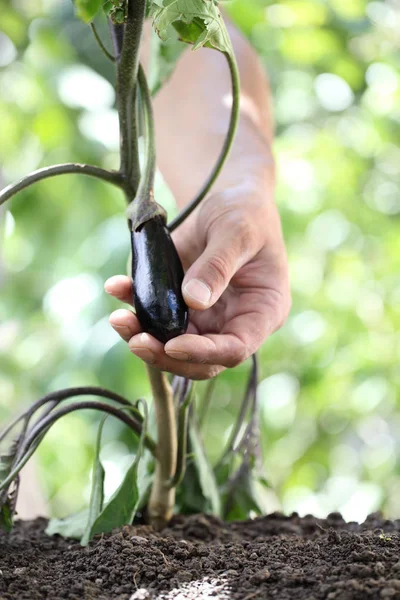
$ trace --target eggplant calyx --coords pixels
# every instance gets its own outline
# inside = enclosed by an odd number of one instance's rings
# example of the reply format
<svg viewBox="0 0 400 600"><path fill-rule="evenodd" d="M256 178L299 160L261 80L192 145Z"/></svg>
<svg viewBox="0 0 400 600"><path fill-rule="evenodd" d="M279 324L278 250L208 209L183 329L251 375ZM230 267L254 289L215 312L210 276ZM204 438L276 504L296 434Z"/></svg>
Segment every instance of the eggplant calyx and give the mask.
<svg viewBox="0 0 400 600"><path fill-rule="evenodd" d="M131 201L126 210L126 213L131 231L136 231L148 221L159 216L166 224L167 218L167 214L164 208L154 200L153 194L151 191L150 195L145 198L141 198L137 197Z"/></svg>

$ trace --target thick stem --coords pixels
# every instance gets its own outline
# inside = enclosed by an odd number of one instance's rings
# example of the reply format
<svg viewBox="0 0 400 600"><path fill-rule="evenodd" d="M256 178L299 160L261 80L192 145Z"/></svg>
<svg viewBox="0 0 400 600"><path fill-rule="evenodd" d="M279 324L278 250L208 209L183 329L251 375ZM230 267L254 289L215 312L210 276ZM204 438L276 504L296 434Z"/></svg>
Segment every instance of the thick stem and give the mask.
<svg viewBox="0 0 400 600"><path fill-rule="evenodd" d="M69 174L76 173L91 176L113 184L121 188L123 187L123 177L120 173L103 169L102 168L90 165L73 163L66 163L43 168L33 172L23 178L17 182L6 187L0 193L0 205L2 204L17 193L35 183L44 179L64 174Z"/></svg>
<svg viewBox="0 0 400 600"><path fill-rule="evenodd" d="M144 131L145 146L144 149L144 164L135 198L131 201L126 210L126 214L132 230L138 229L142 224L158 215L166 218L164 209L154 201L154 183L156 167L156 150L154 120L151 97L143 67L139 64L138 77L138 85L140 92L141 105L143 105Z"/></svg>
<svg viewBox="0 0 400 600"><path fill-rule="evenodd" d="M237 63L233 52L231 53L224 53L226 57L231 75L232 89L232 106L230 120L227 133L221 152L213 169L209 177L194 199L180 212L176 218L172 220L168 227L171 232L179 226L194 210L206 196L209 192L220 174L232 147L238 125L240 113L240 81Z"/></svg>
<svg viewBox="0 0 400 600"><path fill-rule="evenodd" d="M136 108L136 83L139 60L139 54L146 4L145 0L128 0L127 20L124 29L122 49L120 53L117 52L117 103L120 126L120 142L121 164L120 169L126 178L126 194L129 202L135 195L140 176L140 169L138 151ZM121 43L121 30L119 29L115 33L114 38L116 45Z"/></svg>
<svg viewBox="0 0 400 600"><path fill-rule="evenodd" d="M150 524L156 529L162 529L172 517L175 500L175 488L171 487L171 479L175 475L177 460L177 442L176 419L172 389L165 374L149 365L147 368L153 394L158 433L157 450L157 460L152 489L148 507L148 513Z"/></svg>

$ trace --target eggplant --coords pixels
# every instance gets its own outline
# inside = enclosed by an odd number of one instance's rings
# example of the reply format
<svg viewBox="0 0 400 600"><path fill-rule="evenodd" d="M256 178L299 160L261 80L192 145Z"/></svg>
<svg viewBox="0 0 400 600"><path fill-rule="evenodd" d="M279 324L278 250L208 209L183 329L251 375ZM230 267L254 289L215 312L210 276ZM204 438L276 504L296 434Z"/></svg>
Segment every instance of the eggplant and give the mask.
<svg viewBox="0 0 400 600"><path fill-rule="evenodd" d="M177 336L186 332L188 324L188 309L184 301L182 293L182 285L184 273L181 261L163 218L156 216L143 224L137 231L131 231L132 259L133 301L138 319L143 330L164 343Z"/></svg>

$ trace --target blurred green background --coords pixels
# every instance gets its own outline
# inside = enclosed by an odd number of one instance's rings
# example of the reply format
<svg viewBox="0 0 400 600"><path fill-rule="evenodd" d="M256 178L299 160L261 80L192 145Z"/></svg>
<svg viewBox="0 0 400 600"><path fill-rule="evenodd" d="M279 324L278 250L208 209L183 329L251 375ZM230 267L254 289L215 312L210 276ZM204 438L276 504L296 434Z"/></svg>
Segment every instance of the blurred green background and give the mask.
<svg viewBox="0 0 400 600"><path fill-rule="evenodd" d="M400 517L400 367L400 221L400 104L399 49L400 9L396 1L324 0L234 0L223 4L260 54L271 79L277 132L275 150L280 174L277 195L289 253L294 303L288 323L262 348L259 392L265 471L275 491L267 496L268 507L322 516L339 509L347 519L363 520L368 513L381 507L389 517ZM144 369L108 325L108 313L119 305L103 292L103 282L108 276L125 271L129 247L121 195L112 187L84 177L66 176L38 184L14 198L0 213L0 421L5 423L9 416L50 390L75 385L103 385L132 398L149 395ZM113 69L95 46L88 27L74 18L70 0L0 0L0 177L4 185L41 166L67 161L88 162L112 168L118 165L117 117L114 106ZM54 515L66 515L87 503L96 420L90 415L72 415L53 428L38 452L39 475ZM246 364L219 377L205 432L210 456L216 460L233 422L250 365ZM126 462L127 448L120 425L109 422L104 451L108 489L116 487Z"/></svg>

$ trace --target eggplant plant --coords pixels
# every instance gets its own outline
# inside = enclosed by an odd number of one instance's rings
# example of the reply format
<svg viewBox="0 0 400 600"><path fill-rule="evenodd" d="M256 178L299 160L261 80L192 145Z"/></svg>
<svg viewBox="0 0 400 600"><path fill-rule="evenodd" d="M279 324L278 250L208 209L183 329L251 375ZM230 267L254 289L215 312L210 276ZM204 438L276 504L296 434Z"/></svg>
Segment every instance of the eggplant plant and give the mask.
<svg viewBox="0 0 400 600"><path fill-rule="evenodd" d="M196 207L208 193L216 180L232 146L239 115L239 76L232 45L216 0L91 0L75 0L76 14L90 25L101 50L116 66L116 93L120 133L120 169L113 171L86 164L67 163L42 168L0 191L0 205L25 188L43 179L70 173L76 173L101 179L119 188L126 198L126 211L132 254L133 303L142 329L164 342L187 331L188 310L184 302L181 289L184 271L170 234ZM201 426L214 389L214 381L210 382L200 404L200 413L194 410L196 394L192 382L180 377L169 379L166 374L152 367L147 367L152 391L157 433L157 440L150 435L148 409L144 400L132 402L116 393L99 387L68 388L46 395L10 423L0 435L0 443L8 444L0 458L0 525L9 531L12 527L16 504L19 472L34 453L49 430L60 418L74 411L88 409L103 412L97 436L89 509L61 521L51 520L47 531L80 538L84 545L95 535L132 522L139 511L154 527L161 528L167 524L176 508L179 512L201 511L239 518L260 510L253 488L252 472L258 459L257 400L257 361L253 356L251 373L238 418L225 451L216 466L210 466L201 438ZM188 44L195 50L204 46L224 53L231 76L233 101L228 131L217 162L196 196L176 218L168 224L166 212L154 199L154 180L156 169L155 140L152 98L171 73L178 57ZM100 453L104 423L110 415L126 425L137 439L136 454L121 484L109 500L104 500L104 469L100 459ZM153 83L151 92L139 58L144 18L151 18L157 37ZM103 12L108 20L113 43L113 52L107 50L94 24L95 19L104 18ZM144 160L140 168L138 140L140 133L144 139Z"/></svg>

